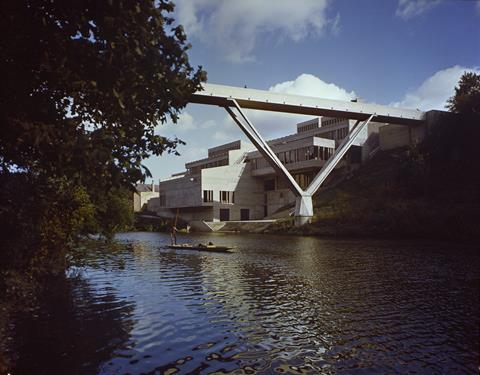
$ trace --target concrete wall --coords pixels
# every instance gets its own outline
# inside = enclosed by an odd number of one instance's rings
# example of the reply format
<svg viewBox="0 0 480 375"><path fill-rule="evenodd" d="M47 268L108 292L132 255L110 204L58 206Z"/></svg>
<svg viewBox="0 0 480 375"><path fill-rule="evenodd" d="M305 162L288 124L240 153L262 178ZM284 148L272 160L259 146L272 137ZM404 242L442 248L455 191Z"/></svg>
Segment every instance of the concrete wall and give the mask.
<svg viewBox="0 0 480 375"><path fill-rule="evenodd" d="M368 160L370 153L374 150L379 147L379 129L386 125L382 123L372 122L368 124L367 129L361 132L361 142L358 144L362 146L361 152L362 162Z"/></svg>
<svg viewBox="0 0 480 375"><path fill-rule="evenodd" d="M251 176L248 164L239 163L232 165L202 169L200 175L183 177L160 182L160 192L166 196L166 206L157 210L158 214L165 217L174 217L178 207L181 219L188 221L200 220L211 221L220 221L220 209L229 209L230 220L241 220L240 209L250 209L250 220L263 218L263 182ZM220 191L226 191L235 192L234 203L220 203ZM203 194L204 190L211 190L213 194L213 202L203 202ZM229 152L235 160L240 160L244 153L236 150Z"/></svg>
<svg viewBox="0 0 480 375"><path fill-rule="evenodd" d="M143 209L141 208L148 208L148 204L149 200L153 198L157 198L160 194L157 192L142 192L138 193L138 192L133 194L133 204L134 212L138 212L139 211Z"/></svg>
<svg viewBox="0 0 480 375"><path fill-rule="evenodd" d="M390 124L380 127L379 132L379 142L381 150L389 150L401 147L409 146L420 143L424 139L426 132L426 125L421 125L411 126Z"/></svg>
<svg viewBox="0 0 480 375"><path fill-rule="evenodd" d="M211 204L213 208L213 221L220 220L220 209L229 209L230 213L230 220L240 220L240 211L242 208L250 210L250 219L259 219L263 218L263 184L262 180L251 177L248 164L239 164L202 170L202 190L213 190L213 201ZM220 191L235 191L235 196L234 203L220 203Z"/></svg>
<svg viewBox="0 0 480 375"><path fill-rule="evenodd" d="M388 150L417 144L423 141L434 126L442 119L449 119L458 115L444 111L432 110L425 113L425 122L419 125L410 126L396 125L390 124L380 128L380 146L382 150Z"/></svg>
<svg viewBox="0 0 480 375"><path fill-rule="evenodd" d="M158 194L160 194L157 192L155 197L149 199L147 203L147 211L152 212L157 212L160 207L160 202Z"/></svg>
<svg viewBox="0 0 480 375"><path fill-rule="evenodd" d="M269 191L265 193L267 198L267 215L272 215L281 208L287 205L295 203L295 195L288 189L280 189L273 191Z"/></svg>
<svg viewBox="0 0 480 375"><path fill-rule="evenodd" d="M182 220L187 222L194 221L213 221L213 209L210 205L210 207L196 207L182 208L178 208L178 218ZM157 215L166 218L171 218L173 221L177 215L177 209L160 208L156 211Z"/></svg>
<svg viewBox="0 0 480 375"><path fill-rule="evenodd" d="M160 182L159 187L161 194L165 194L166 203L165 208L190 207L201 206L203 201L200 176L192 176L188 175L184 177L166 180Z"/></svg>

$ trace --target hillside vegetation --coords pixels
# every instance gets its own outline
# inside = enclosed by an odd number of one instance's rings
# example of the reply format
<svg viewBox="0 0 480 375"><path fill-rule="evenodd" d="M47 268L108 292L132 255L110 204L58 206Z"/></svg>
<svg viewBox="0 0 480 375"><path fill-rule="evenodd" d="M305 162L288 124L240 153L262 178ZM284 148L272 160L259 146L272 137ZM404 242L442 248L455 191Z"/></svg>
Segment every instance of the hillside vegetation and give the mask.
<svg viewBox="0 0 480 375"><path fill-rule="evenodd" d="M293 228L291 219L278 223L271 231L303 234L337 236L435 238L470 241L480 238L480 171L477 141L480 135L480 120L474 116L448 116L433 126L428 137L423 144L398 150L380 152L344 181L334 187L321 190L314 198L314 218L312 224L299 228Z"/></svg>

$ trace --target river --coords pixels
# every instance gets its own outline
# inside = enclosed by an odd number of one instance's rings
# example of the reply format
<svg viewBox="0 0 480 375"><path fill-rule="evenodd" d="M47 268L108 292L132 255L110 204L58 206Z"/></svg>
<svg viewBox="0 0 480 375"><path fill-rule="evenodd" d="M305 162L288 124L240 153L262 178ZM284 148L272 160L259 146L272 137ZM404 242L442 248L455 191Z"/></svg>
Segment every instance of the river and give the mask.
<svg viewBox="0 0 480 375"><path fill-rule="evenodd" d="M67 282L49 296L44 308L33 316L19 318L17 333L19 337L17 367L14 373L37 374L175 374L202 373L267 374L348 373L379 374L409 373L444 374L478 373L479 360L480 290L480 256L472 246L416 241L348 240L288 236L200 234L179 235L179 242L208 242L237 246L230 254L167 249L170 237L160 233L126 233L117 235L115 249L105 248L85 252L84 265L71 268Z"/></svg>

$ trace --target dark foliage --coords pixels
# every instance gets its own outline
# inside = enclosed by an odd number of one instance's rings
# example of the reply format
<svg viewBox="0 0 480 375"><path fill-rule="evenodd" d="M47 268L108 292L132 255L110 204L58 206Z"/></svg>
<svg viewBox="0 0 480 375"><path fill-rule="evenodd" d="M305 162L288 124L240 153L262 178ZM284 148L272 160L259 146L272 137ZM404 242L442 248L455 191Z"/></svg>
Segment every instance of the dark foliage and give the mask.
<svg viewBox="0 0 480 375"><path fill-rule="evenodd" d="M447 103L447 107L451 112L466 114L476 114L480 115L480 75L472 72L465 72L460 79L457 87L455 87L455 95L449 99Z"/></svg>
<svg viewBox="0 0 480 375"><path fill-rule="evenodd" d="M154 127L169 116L175 120L179 109L185 106L190 94L199 88L205 73L200 69L196 71L189 65L186 53L188 46L181 26L173 27L173 19L164 15L174 9L172 3L165 1L57 1L38 0L2 2L1 11L0 73L3 79L0 88L0 169L15 167L56 176L65 176L90 188L104 182L109 185L131 184L142 178L141 161L150 154L160 155L165 151L172 151L179 141L154 135Z"/></svg>
<svg viewBox="0 0 480 375"><path fill-rule="evenodd" d="M92 0L74 1L52 0L16 0L0 2L0 236L0 338L9 329L8 317L16 315L18 310L32 309L44 289L64 276L67 252L82 233L101 233L108 237L115 231L133 225L131 190L135 184L151 174L141 163L147 156L173 152L181 140L168 139L155 133L155 127L170 118L175 122L179 111L206 78L205 71L190 66L186 52L189 48L182 28L169 15L175 6L167 0ZM0 354L0 372L6 369ZM0 340L0 352L4 351L6 343Z"/></svg>
<svg viewBox="0 0 480 375"><path fill-rule="evenodd" d="M0 204L6 249L2 251L1 260L13 266L10 253L22 254L19 258L24 265L30 264L35 254L44 250L53 253L46 258L53 258L79 233L94 230L108 235L131 220L125 214L126 201L123 191L150 174L141 164L146 156L172 152L181 140L165 138L154 133L154 128L169 117L176 121L178 112L205 79L205 72L190 66L186 52L189 48L182 26L175 26L169 14L173 9L173 3L164 0L116 1L80 1L20 0L2 2L0 6L0 74L2 78L0 89L0 187L4 193Z"/></svg>

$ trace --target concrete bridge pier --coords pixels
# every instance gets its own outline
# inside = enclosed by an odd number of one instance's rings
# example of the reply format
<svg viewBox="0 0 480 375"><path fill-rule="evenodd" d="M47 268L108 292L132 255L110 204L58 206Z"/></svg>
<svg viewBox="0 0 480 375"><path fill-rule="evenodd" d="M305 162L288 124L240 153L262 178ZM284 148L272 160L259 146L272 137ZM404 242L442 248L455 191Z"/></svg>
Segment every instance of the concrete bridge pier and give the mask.
<svg viewBox="0 0 480 375"><path fill-rule="evenodd" d="M311 222L313 215L313 210L312 195L304 193L301 195L296 197L295 211L294 216L294 220L295 226L301 226Z"/></svg>

